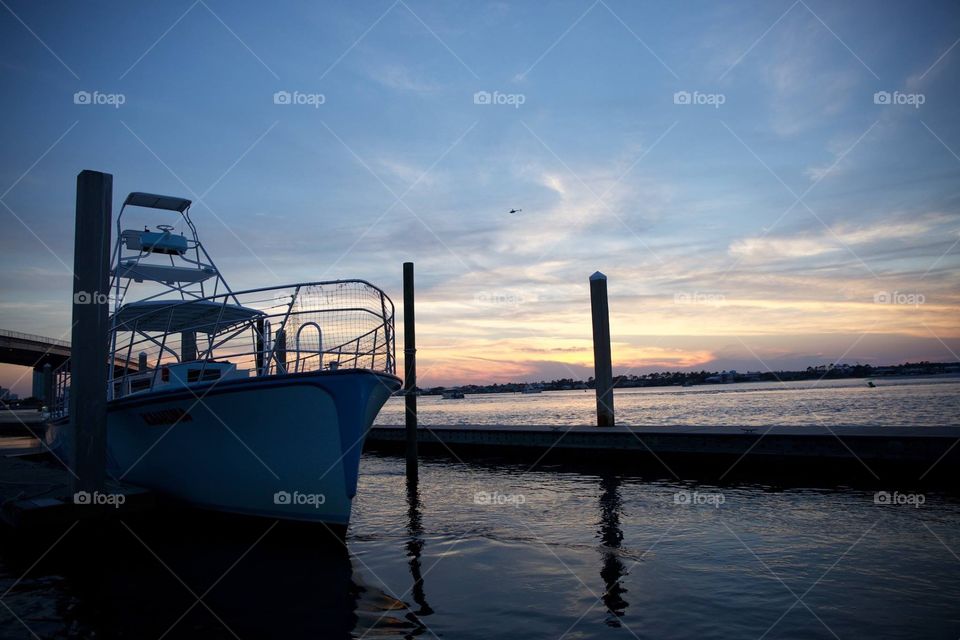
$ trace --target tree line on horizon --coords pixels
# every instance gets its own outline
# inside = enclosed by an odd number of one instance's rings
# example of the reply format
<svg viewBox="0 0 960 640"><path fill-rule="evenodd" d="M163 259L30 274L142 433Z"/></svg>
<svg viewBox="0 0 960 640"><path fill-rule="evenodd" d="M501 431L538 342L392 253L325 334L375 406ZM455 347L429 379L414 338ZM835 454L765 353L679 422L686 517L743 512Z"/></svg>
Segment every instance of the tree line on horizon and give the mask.
<svg viewBox="0 0 960 640"><path fill-rule="evenodd" d="M934 375L950 373L960 373L960 362L937 363L925 361L914 363L909 362L896 365L876 366L858 363L853 365L833 363L807 367L803 370L793 370L746 372L726 371L667 371L636 375L614 375L614 388L627 388L661 386L674 386L762 381L787 381L854 378L905 375ZM592 376L584 380L565 378L548 381L495 383L484 385L471 384L454 386L417 387L418 392L423 395L437 395L448 391L457 390L466 393L516 393L533 388L544 391L594 389L595 382Z"/></svg>

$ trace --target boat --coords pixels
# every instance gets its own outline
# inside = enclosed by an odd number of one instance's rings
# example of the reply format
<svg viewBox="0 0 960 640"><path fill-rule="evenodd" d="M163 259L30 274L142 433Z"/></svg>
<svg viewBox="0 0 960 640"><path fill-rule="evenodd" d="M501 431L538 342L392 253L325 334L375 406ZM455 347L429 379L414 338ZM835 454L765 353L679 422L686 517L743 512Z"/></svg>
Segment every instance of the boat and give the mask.
<svg viewBox="0 0 960 640"><path fill-rule="evenodd" d="M868 380L867 382L867 386L870 388L874 388L877 386L873 380Z"/></svg>
<svg viewBox="0 0 960 640"><path fill-rule="evenodd" d="M537 394L542 392L542 387L538 385L528 384L522 390L522 394Z"/></svg>
<svg viewBox="0 0 960 640"><path fill-rule="evenodd" d="M444 391L442 394L441 399L464 399L465 397L464 393L459 390L453 390L449 391Z"/></svg>
<svg viewBox="0 0 960 640"><path fill-rule="evenodd" d="M107 390L107 475L203 509L273 519L322 523L342 534L347 527L356 490L364 438L383 404L402 384L396 373L393 302L383 291L365 280L333 280L233 291L206 250L189 215L190 199L136 192L127 196L116 222L117 239L111 263L109 384ZM48 441L55 450L72 448L72 430L68 428L69 362L55 372L56 400ZM165 219L160 226L124 226L130 216Z"/></svg>

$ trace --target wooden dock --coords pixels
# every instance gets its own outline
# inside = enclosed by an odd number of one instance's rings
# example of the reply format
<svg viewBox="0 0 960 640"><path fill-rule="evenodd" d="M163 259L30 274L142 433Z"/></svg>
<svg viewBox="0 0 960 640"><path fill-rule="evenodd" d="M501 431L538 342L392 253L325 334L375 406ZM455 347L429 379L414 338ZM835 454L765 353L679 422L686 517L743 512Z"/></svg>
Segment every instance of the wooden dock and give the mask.
<svg viewBox="0 0 960 640"><path fill-rule="evenodd" d="M740 478L775 479L780 476L822 478L831 482L870 483L899 482L960 487L960 427L862 427L784 426L780 427L680 426L597 427L583 426L420 425L417 442L424 451L465 459L478 456L526 459L540 463L571 461L593 465L616 465L638 471L686 478L703 477L715 479ZM368 450L393 451L403 447L405 435L403 426L374 426L367 439Z"/></svg>

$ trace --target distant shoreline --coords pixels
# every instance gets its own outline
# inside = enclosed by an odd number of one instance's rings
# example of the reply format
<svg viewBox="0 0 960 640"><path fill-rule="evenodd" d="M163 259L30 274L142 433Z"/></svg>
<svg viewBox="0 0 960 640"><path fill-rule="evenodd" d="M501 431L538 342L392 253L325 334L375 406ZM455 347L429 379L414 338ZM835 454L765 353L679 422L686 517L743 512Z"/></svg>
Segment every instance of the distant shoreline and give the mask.
<svg viewBox="0 0 960 640"><path fill-rule="evenodd" d="M662 374L648 374L641 376L614 376L614 389L661 387L721 386L749 382L789 382L815 380L874 379L878 380L940 378L960 377L960 363L907 363L900 365L881 367L872 367L864 365L809 368L803 371L752 372L742 373L734 371L710 372L669 372ZM585 390L595 389L592 377L586 381L567 379L548 381L479 385L441 386L416 389L419 395L440 395L453 391L459 391L465 394L479 394Z"/></svg>

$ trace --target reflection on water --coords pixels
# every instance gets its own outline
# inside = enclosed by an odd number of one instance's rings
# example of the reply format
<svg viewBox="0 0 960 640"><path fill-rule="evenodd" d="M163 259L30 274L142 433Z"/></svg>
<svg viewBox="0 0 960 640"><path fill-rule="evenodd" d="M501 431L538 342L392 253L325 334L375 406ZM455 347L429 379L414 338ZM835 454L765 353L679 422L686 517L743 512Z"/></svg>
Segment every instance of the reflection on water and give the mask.
<svg viewBox="0 0 960 640"><path fill-rule="evenodd" d="M409 538L406 547L409 560L410 571L413 581L411 592L413 600L419 608L414 612L418 615L431 615L433 611L426 600L421 564L421 557L424 545L421 519L418 481L407 479L408 527Z"/></svg>
<svg viewBox="0 0 960 640"><path fill-rule="evenodd" d="M406 636L419 626L407 619L408 607L355 574L354 564L343 545L324 532L280 525L269 521L223 521L192 513L185 522L143 517L108 527L70 527L46 555L59 534L51 539L4 544L0 591L12 591L6 600L11 608L0 615L2 637L256 638L275 637L280 631L286 637L348 637L355 632L375 631L377 635ZM37 567L30 566L41 555L44 561Z"/></svg>
<svg viewBox="0 0 960 640"><path fill-rule="evenodd" d="M626 572L625 567L619 556L623 535L620 525L622 502L619 493L620 479L614 475L603 475L600 480L600 506L601 520L599 533L603 546L603 561L600 573L605 585L603 601L608 610L614 617L606 621L609 626L620 627L618 618L624 615L628 603L623 597L626 591L621 582Z"/></svg>
<svg viewBox="0 0 960 640"><path fill-rule="evenodd" d="M789 489L740 484L709 486L640 478L621 468L614 472L559 467L529 471L523 464L426 459L421 464L419 485L405 483L403 458L365 454L355 512L345 546L315 532L254 521L241 526L198 517L135 518L107 531L72 530L33 568L52 540L30 548L4 543L0 549L0 594L6 591L0 609L0 637L33 638L17 617L41 638L332 638L429 637L452 638L729 638L960 637L960 500L954 495L928 492L922 507L876 504L873 491ZM480 491L524 499L476 501ZM678 493L724 497L719 500L676 500Z"/></svg>

